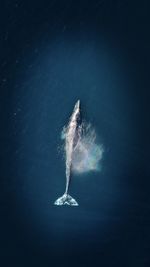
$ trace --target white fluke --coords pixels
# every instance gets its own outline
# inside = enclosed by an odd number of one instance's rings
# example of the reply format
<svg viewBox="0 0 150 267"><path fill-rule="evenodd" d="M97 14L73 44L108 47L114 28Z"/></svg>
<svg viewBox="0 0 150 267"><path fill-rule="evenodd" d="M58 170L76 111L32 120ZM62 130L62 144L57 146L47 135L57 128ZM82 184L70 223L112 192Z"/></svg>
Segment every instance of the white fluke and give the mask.
<svg viewBox="0 0 150 267"><path fill-rule="evenodd" d="M66 185L65 192L62 197L58 198L54 203L56 205L65 205L78 206L78 205L77 201L68 194L69 187L70 183L71 176L72 160L73 152L80 138L81 134L81 127L79 123L80 117L80 100L78 100L75 105L73 112L71 116L68 124L66 128L65 126L63 130L63 134L65 141L66 161Z"/></svg>

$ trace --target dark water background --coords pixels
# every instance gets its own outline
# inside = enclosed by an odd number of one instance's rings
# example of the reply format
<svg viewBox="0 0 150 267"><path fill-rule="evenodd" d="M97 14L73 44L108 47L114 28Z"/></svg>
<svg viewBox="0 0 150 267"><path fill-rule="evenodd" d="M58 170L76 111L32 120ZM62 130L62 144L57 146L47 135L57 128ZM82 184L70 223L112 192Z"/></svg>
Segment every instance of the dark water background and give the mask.
<svg viewBox="0 0 150 267"><path fill-rule="evenodd" d="M150 236L149 151L149 79L150 43L149 32L150 20L149 15L150 7L147 1L17 1L6 1L1 2L0 15L0 84L0 103L1 125L0 137L1 145L0 153L1 161L0 186L1 216L1 233L0 266L38 266L42 267L49 266L130 266L134 267L149 266ZM96 129L99 143L103 144L105 149L101 172L87 174L73 177L70 190L70 194L78 201L80 207L57 207L52 204L63 192L65 185L65 164L59 151L61 129L67 122L77 99L81 100L83 118L91 122Z"/></svg>

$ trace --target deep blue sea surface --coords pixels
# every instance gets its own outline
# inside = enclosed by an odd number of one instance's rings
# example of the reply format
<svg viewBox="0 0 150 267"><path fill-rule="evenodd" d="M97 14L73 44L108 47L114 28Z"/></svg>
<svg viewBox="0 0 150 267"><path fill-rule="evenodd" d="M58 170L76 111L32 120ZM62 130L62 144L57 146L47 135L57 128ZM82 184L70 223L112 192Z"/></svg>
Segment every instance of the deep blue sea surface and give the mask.
<svg viewBox="0 0 150 267"><path fill-rule="evenodd" d="M135 267L148 266L149 256L149 186L147 157L144 151L148 138L148 131L144 126L148 116L145 110L147 96L143 93L147 86L148 78L145 65L148 57L146 37L147 33L139 27L139 16L145 19L146 10L133 1L130 7L126 6L128 1L123 1L113 4L109 1L95 1L90 4L72 4L68 1L63 1L58 5L57 1L46 1L46 6L38 1L34 4L28 4L16 2L12 4L7 0L8 6L4 8L4 13L8 20L2 33L4 45L4 51L1 61L2 74L1 122L2 128L1 132L2 188L1 198L3 215L2 226L2 260L5 264L0 265L8 267L38 266L42 267L53 266L68 267L122 266ZM98 144L103 144L104 149L101 172L90 172L80 175L74 174L71 181L70 193L79 203L79 207L65 206L55 206L54 201L64 193L65 185L65 162L62 150L61 133L63 126L67 124L75 103L79 98L81 102L81 110L82 118L93 125L96 131Z"/></svg>
<svg viewBox="0 0 150 267"><path fill-rule="evenodd" d="M126 72L120 62L118 62L119 53L114 56L112 52L99 41L95 40L66 40L62 38L56 40L44 50L41 46L37 60L28 57L26 65L34 64L29 71L24 67L25 76L16 81L18 88L13 97L12 119L14 123L15 152L13 166L16 176L16 204L21 215L22 224L28 224L29 231L36 236L36 246L39 242L38 250L43 246L43 242L50 245L53 258L53 252L66 258L70 257L70 253L83 251L84 254L89 247L101 249L103 242L107 240L108 236L114 234L121 227L126 217L127 207L134 197L132 193L132 186L130 181L132 164L135 148L131 148L134 136L133 126L134 116L132 109L133 104L130 93L127 89L130 85ZM91 122L96 131L99 143L103 144L105 150L102 162L102 172L89 173L82 175L73 175L70 190L71 195L78 201L80 207L58 207L53 205L54 201L63 194L65 187L65 162L60 148L62 144L60 138L62 128L67 122L77 99L81 99L81 110L83 119Z"/></svg>

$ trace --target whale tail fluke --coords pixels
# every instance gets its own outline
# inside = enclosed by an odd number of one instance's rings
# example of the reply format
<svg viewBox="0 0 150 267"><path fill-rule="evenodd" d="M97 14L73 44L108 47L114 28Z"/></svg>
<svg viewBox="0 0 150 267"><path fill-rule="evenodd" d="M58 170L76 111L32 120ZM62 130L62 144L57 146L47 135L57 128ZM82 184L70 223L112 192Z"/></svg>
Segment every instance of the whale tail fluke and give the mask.
<svg viewBox="0 0 150 267"><path fill-rule="evenodd" d="M78 205L77 201L68 194L65 193L64 195L57 199L54 203L56 205L65 205L78 206Z"/></svg>

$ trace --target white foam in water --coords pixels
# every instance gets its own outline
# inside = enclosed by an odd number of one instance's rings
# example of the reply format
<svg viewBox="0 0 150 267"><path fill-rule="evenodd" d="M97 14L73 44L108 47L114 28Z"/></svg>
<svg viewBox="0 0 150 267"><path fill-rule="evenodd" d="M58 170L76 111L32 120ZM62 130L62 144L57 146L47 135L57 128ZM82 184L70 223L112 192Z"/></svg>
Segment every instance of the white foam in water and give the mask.
<svg viewBox="0 0 150 267"><path fill-rule="evenodd" d="M72 171L76 173L80 173L80 174L91 171L100 171L101 167L101 161L103 154L104 151L103 146L96 143L96 133L94 129L92 128L91 124L88 124L84 122L82 125L82 132L78 142L74 150L72 160Z"/></svg>
<svg viewBox="0 0 150 267"><path fill-rule="evenodd" d="M101 169L101 161L103 154L104 150L103 145L97 144L96 141L96 134L95 130L90 123L83 122L81 126L82 131L81 131L79 139L77 144L75 148L74 149L72 157L72 171L75 173L81 174L86 172L93 171L100 171ZM63 130L61 134L61 140L65 139L64 130ZM63 149L66 156L66 146L63 146Z"/></svg>

